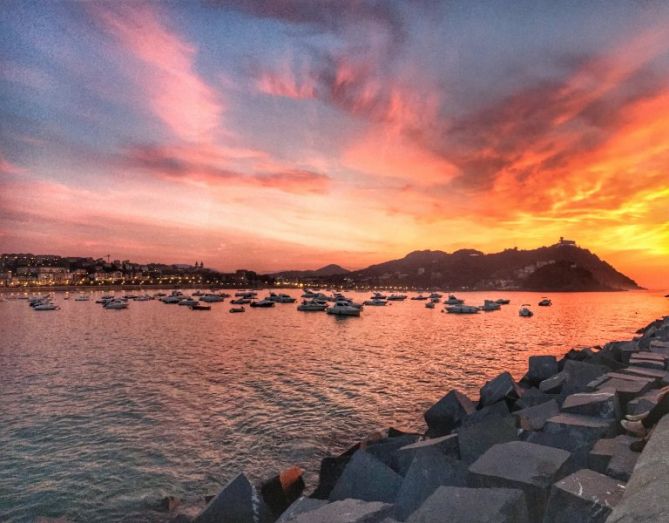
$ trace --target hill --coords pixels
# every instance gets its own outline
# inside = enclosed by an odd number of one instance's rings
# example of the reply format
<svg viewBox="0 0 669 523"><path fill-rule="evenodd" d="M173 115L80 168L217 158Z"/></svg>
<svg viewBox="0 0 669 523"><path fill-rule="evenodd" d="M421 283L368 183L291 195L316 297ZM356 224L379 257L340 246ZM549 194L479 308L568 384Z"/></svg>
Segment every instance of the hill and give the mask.
<svg viewBox="0 0 669 523"><path fill-rule="evenodd" d="M451 253L435 250L413 251L403 258L373 265L364 269L329 277L330 283L382 286L400 285L409 287L480 290L493 289L510 289L566 291L623 290L640 288L636 283L590 251L567 242L562 242L551 246L528 250L508 249L497 253L487 254L471 249L463 249Z"/></svg>
<svg viewBox="0 0 669 523"><path fill-rule="evenodd" d="M350 271L336 264L330 264L315 270L291 271L284 271L272 274L273 277L282 279L293 280L326 279L331 277L347 275Z"/></svg>

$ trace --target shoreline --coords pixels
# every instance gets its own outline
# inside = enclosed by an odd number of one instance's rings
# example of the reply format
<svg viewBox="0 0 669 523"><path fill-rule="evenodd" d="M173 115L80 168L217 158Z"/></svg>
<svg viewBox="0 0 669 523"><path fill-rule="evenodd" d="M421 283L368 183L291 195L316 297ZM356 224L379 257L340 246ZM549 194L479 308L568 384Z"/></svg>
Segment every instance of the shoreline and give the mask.
<svg viewBox="0 0 669 523"><path fill-rule="evenodd" d="M322 459L318 482L307 496L301 469L293 467L255 485L241 472L215 496L189 505L174 497L166 497L161 504L168 521L204 523L219 521L301 523L312 521L353 522L443 521L443 513L450 513L453 521L462 523L484 519L512 523L551 523L561 521L604 521L618 507L634 514L637 509L626 507L625 484L634 481L636 461L645 454L630 450L630 443L641 440L625 433L619 424L626 414L638 414L655 406L658 388L669 385L669 315L638 330L633 340L611 341L603 346L569 350L560 360L553 356L529 356L527 373L517 381L506 371L482 385L477 402L456 389L450 391L424 413L426 431L409 433L392 427L374 432L341 453ZM650 487L640 486L634 493L644 495ZM669 452L669 425L667 421L667 443L662 452Z"/></svg>

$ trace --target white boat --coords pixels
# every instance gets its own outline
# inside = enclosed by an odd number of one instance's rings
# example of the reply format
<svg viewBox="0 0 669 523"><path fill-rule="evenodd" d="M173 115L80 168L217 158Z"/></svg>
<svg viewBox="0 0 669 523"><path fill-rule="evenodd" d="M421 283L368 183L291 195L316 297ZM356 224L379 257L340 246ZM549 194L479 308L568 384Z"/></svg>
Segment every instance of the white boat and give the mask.
<svg viewBox="0 0 669 523"><path fill-rule="evenodd" d="M387 299L387 296L379 292L375 292L371 298L372 299L384 300Z"/></svg>
<svg viewBox="0 0 669 523"><path fill-rule="evenodd" d="M191 307L198 304L198 300L196 300L192 298L185 298L178 302L179 307L180 306L187 306Z"/></svg>
<svg viewBox="0 0 669 523"><path fill-rule="evenodd" d="M200 298L200 301L207 303L222 302L223 302L225 298L221 295L217 294L206 294Z"/></svg>
<svg viewBox="0 0 669 523"><path fill-rule="evenodd" d="M544 297L538 304L540 306L550 306L552 305L552 301L548 298Z"/></svg>
<svg viewBox="0 0 669 523"><path fill-rule="evenodd" d="M464 301L465 300L457 298L454 294L449 294L448 298L443 302L447 305L460 305L464 303Z"/></svg>
<svg viewBox="0 0 669 523"><path fill-rule="evenodd" d="M457 314L476 314L480 311L478 307L474 306L460 304L458 305L450 305L445 307L446 313Z"/></svg>
<svg viewBox="0 0 669 523"><path fill-rule="evenodd" d="M87 295L83 294L78 296L77 296L74 301L82 302L85 301L89 301L90 299L91 298Z"/></svg>
<svg viewBox="0 0 669 523"><path fill-rule="evenodd" d="M355 307L344 301L339 301L326 309L327 314L342 316L360 316L361 308Z"/></svg>
<svg viewBox="0 0 669 523"><path fill-rule="evenodd" d="M407 297L407 295L403 294L392 294L386 299L389 301L404 301Z"/></svg>
<svg viewBox="0 0 669 523"><path fill-rule="evenodd" d="M35 304L37 305L33 306L33 310L40 311L47 311L58 310L61 308L60 307L50 302L42 302L44 303Z"/></svg>
<svg viewBox="0 0 669 523"><path fill-rule="evenodd" d="M520 309L519 312L519 316L524 317L531 317L533 316L533 312L529 309L530 304L523 304Z"/></svg>
<svg viewBox="0 0 669 523"><path fill-rule="evenodd" d="M153 300L153 298L149 295L142 295L144 296L139 296L135 298L135 301L140 302Z"/></svg>
<svg viewBox="0 0 669 523"><path fill-rule="evenodd" d="M483 306L480 307L480 309L487 312L501 310L501 305L495 301L486 299L484 302Z"/></svg>
<svg viewBox="0 0 669 523"><path fill-rule="evenodd" d="M297 300L296 299L286 294L280 293L282 294L270 293L270 295L266 298L264 299L277 303L293 303Z"/></svg>
<svg viewBox="0 0 669 523"><path fill-rule="evenodd" d="M304 300L297 308L298 311L311 312L318 312L326 310L328 305L321 302Z"/></svg>
<svg viewBox="0 0 669 523"><path fill-rule="evenodd" d="M119 299L115 299L110 301L109 301L103 305L104 310L105 309L114 310L118 310L127 309L129 304L125 301Z"/></svg>
<svg viewBox="0 0 669 523"><path fill-rule="evenodd" d="M383 306L387 305L387 301L385 299L377 298L372 298L374 299L367 300L362 303L366 306Z"/></svg>

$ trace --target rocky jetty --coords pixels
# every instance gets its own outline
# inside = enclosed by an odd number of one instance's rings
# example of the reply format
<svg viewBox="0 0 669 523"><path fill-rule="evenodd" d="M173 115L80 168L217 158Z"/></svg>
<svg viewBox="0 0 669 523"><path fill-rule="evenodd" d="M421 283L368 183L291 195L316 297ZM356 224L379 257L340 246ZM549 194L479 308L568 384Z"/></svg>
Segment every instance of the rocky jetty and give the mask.
<svg viewBox="0 0 669 523"><path fill-rule="evenodd" d="M641 454L629 446L640 439L623 433L620 423L623 416L650 410L657 402L657 390L669 384L669 316L642 328L633 340L612 342L603 346L570 351L561 359L550 356L531 356L526 374L518 381L505 372L484 384L477 402L457 390L449 391L425 412L426 429L422 435L389 429L358 442L342 454L325 458L321 464L319 483L308 497L302 494L305 487L299 468L290 469L255 486L241 473L223 488L196 516L172 513L173 521L256 523L333 523L452 522L567 523L617 521L634 521L637 514L663 517L669 514L669 501L663 501L668 477L669 417L664 418ZM647 456L648 451L665 457L659 459ZM663 476L652 482L660 466ZM627 494L627 482L635 487Z"/></svg>

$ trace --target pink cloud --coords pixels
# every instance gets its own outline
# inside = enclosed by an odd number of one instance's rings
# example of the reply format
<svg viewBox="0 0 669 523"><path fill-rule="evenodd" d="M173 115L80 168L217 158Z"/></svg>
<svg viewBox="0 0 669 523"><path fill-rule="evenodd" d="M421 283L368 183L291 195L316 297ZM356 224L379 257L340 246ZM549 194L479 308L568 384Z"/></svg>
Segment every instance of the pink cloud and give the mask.
<svg viewBox="0 0 669 523"><path fill-rule="evenodd" d="M0 151L0 174L7 175L12 175L25 173L26 169L18 166L12 163L4 157L4 156Z"/></svg>
<svg viewBox="0 0 669 523"><path fill-rule="evenodd" d="M120 4L95 4L91 9L94 16L125 50L143 65L142 77L138 79L141 87L145 90L149 105L154 113L176 136L189 141L210 141L219 124L223 107L219 95L200 77L195 68L196 47L171 30L160 20L159 13L146 3Z"/></svg>

